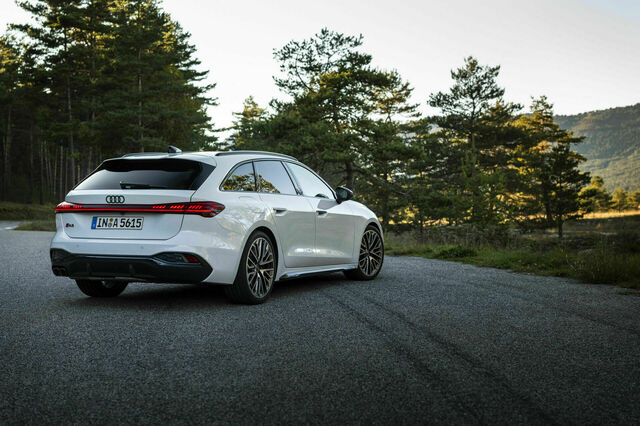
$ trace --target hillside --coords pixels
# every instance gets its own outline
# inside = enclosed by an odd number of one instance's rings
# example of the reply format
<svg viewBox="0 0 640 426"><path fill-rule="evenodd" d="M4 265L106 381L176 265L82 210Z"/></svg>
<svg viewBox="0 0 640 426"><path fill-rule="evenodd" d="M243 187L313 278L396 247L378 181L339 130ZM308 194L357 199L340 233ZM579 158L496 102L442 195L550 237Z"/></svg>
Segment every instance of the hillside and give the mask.
<svg viewBox="0 0 640 426"><path fill-rule="evenodd" d="M603 177L607 189L612 190L619 187L629 190L640 190L640 103L631 106L614 108L566 116L557 116L556 120L562 128L570 129L577 135L586 136L585 142L576 146L576 150L582 154L588 159L583 168L595 175L599 175Z"/></svg>

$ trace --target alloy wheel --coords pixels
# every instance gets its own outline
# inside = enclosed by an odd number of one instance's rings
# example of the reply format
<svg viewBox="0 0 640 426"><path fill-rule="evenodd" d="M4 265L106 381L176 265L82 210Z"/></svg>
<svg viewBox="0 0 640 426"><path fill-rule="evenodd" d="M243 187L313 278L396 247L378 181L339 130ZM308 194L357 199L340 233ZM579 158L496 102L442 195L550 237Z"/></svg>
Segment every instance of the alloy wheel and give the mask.
<svg viewBox="0 0 640 426"><path fill-rule="evenodd" d="M375 275L381 267L383 258L383 250L382 241L379 233L372 229L367 229L364 234L362 240L359 257L359 268L365 275L370 276Z"/></svg>
<svg viewBox="0 0 640 426"><path fill-rule="evenodd" d="M246 277L249 288L254 297L261 298L268 294L273 284L275 265L273 250L269 241L263 237L258 237L252 243L247 255L246 262Z"/></svg>

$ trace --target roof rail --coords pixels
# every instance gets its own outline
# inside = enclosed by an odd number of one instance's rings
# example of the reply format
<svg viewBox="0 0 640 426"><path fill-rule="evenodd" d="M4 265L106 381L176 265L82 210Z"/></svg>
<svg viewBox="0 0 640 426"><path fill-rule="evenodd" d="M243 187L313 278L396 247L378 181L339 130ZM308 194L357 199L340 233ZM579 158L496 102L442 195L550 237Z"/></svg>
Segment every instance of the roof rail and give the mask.
<svg viewBox="0 0 640 426"><path fill-rule="evenodd" d="M275 156L289 159L293 160L298 161L296 158L288 155L277 153L270 152L266 151L241 150L240 150L235 151L224 151L216 153L215 156L243 155L247 155L256 154L258 155L263 154Z"/></svg>
<svg viewBox="0 0 640 426"><path fill-rule="evenodd" d="M140 152L138 153L129 153L122 156L123 157L143 156L151 156L164 155L167 153L161 152Z"/></svg>

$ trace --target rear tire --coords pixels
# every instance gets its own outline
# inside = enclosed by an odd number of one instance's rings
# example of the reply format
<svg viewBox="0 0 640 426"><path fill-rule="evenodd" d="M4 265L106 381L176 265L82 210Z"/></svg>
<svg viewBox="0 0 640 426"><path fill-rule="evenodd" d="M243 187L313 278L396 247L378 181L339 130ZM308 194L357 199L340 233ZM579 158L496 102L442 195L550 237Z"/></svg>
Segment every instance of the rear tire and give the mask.
<svg viewBox="0 0 640 426"><path fill-rule="evenodd" d="M275 246L270 237L265 233L261 231L256 231L249 238L243 251L235 281L231 286L225 286L225 292L227 297L236 303L251 304L260 304L267 300L272 290L277 266Z"/></svg>
<svg viewBox="0 0 640 426"><path fill-rule="evenodd" d="M117 296L123 292L127 286L129 282L110 280L76 280L76 283L80 290L86 295L93 297L113 297Z"/></svg>
<svg viewBox="0 0 640 426"><path fill-rule="evenodd" d="M373 225L369 225L365 230L362 237L359 253L358 265L357 269L344 271L345 276L350 279L359 280L372 280L379 274L384 260L384 246L381 234L377 227Z"/></svg>

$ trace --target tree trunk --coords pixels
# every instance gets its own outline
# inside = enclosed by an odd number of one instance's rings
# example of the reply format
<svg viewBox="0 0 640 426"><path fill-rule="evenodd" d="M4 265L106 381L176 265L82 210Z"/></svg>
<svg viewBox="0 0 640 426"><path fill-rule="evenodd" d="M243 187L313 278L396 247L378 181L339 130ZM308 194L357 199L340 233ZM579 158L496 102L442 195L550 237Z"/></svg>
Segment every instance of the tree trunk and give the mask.
<svg viewBox="0 0 640 426"><path fill-rule="evenodd" d="M346 171L346 187L352 190L353 190L354 184L354 172L352 163L349 161L345 163Z"/></svg>
<svg viewBox="0 0 640 426"><path fill-rule="evenodd" d="M142 120L142 72L140 64L141 62L141 55L142 49L138 48L137 54L138 64L138 142L140 145L141 152L144 152L144 145L142 142L143 135ZM142 14L141 1L138 5L138 25L137 29L139 34L141 32L141 28L140 28L142 20L141 15Z"/></svg>
<svg viewBox="0 0 640 426"><path fill-rule="evenodd" d="M44 204L44 151L44 147L42 142L38 143L39 149L39 158L40 162L39 173L39 204Z"/></svg>
<svg viewBox="0 0 640 426"><path fill-rule="evenodd" d="M557 219L557 228L558 236L559 238L563 238L563 219L559 216Z"/></svg>
<svg viewBox="0 0 640 426"><path fill-rule="evenodd" d="M58 183L58 200L60 200L63 196L63 192L64 170L64 147L60 146L59 170Z"/></svg>
<svg viewBox="0 0 640 426"><path fill-rule="evenodd" d="M554 222L551 210L550 202L549 201L545 201L544 204L546 216L547 223L550 225Z"/></svg>
<svg viewBox="0 0 640 426"><path fill-rule="evenodd" d="M93 158L92 160L93 155L93 151L92 146L90 146L88 151L87 162L87 167L85 176L87 176L91 173L93 169L92 164Z"/></svg>
<svg viewBox="0 0 640 426"><path fill-rule="evenodd" d="M12 106L10 103L8 107L7 118L7 127L3 145L3 154L4 168L2 188L2 199L7 201L8 197L8 189L10 180L11 168L10 156L12 140Z"/></svg>
<svg viewBox="0 0 640 426"><path fill-rule="evenodd" d="M34 159L34 134L33 130L34 126L33 121L30 125L29 130L29 180L28 187L29 185L28 198L27 203L31 204L33 201L33 187L35 182Z"/></svg>
<svg viewBox="0 0 640 426"><path fill-rule="evenodd" d="M73 123L73 118L71 102L71 92L70 79L67 75L67 100L68 120L69 124L68 145L69 143L68 152L68 157L71 171L70 176L70 181L72 185L75 184L76 177L75 176L75 170L74 147ZM69 184L68 181L65 186Z"/></svg>

